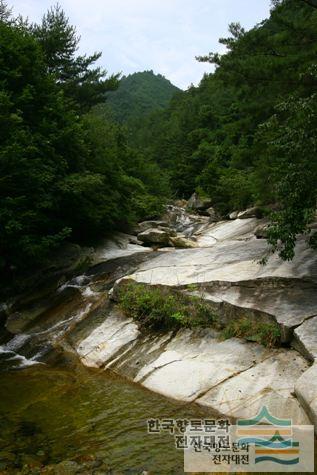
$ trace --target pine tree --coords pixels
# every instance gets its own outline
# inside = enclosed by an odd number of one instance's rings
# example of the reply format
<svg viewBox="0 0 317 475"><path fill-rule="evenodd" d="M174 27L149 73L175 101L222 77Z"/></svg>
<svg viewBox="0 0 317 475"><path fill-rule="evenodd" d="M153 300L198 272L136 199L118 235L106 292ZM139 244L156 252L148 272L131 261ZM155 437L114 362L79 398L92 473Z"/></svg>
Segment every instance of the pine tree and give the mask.
<svg viewBox="0 0 317 475"><path fill-rule="evenodd" d="M0 22L9 23L12 17L12 9L9 8L5 0L0 0Z"/></svg>
<svg viewBox="0 0 317 475"><path fill-rule="evenodd" d="M118 87L118 75L114 75L106 78L107 72L99 67L93 67L97 60L101 57L101 53L95 53L91 56L83 55L76 55L80 40L75 27L69 24L69 20L61 7L57 4L48 11L44 16L40 25L33 25L33 31L35 36L38 40L44 52L49 73L54 74L57 82L62 88L66 96L70 98L79 106L82 111L87 111L93 106L105 100L105 93Z"/></svg>

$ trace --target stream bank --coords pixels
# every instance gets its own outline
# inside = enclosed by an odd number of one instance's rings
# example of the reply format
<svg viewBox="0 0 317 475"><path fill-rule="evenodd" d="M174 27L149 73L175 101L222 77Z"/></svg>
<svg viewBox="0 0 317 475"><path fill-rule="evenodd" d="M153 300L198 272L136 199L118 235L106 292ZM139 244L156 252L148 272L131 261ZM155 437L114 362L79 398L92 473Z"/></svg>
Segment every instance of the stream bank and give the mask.
<svg viewBox="0 0 317 475"><path fill-rule="evenodd" d="M25 372L45 372L49 368L66 368L73 359L99 373L107 375L109 370L152 391L184 404L195 403L190 410L221 414L232 418L253 417L264 404L274 414L292 419L296 424L317 423L316 359L317 355L317 256L307 245L304 238L299 238L294 261L284 262L274 255L269 257L266 267L259 263L268 250L267 240L257 237L259 226L266 226L266 221L249 214L229 221L211 222L207 216L195 216L176 206L170 206L157 235L161 236L167 226L172 230L166 235L183 240L185 249L159 245L144 247L135 236L118 234L93 251L90 265L79 274L67 279L59 277L49 288L38 289L35 295L22 296L6 304L6 329L0 342L0 363L4 382L14 369L28 367ZM252 319L274 321L279 325L282 338L282 347L274 349L264 347L257 343L234 338L223 341L214 328L198 328L156 333L145 331L111 300L111 290L121 285L122 279L151 286L163 285L182 292L186 290L195 293L193 287L197 288L203 299L225 320L232 321L246 314Z"/></svg>

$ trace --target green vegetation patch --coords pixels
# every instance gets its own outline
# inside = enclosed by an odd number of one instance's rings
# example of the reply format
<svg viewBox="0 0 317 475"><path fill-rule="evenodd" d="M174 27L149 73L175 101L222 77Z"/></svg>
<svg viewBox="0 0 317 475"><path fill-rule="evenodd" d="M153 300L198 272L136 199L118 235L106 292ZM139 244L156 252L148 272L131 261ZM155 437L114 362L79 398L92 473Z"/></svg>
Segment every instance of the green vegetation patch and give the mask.
<svg viewBox="0 0 317 475"><path fill-rule="evenodd" d="M276 323L256 322L246 317L242 317L242 318L232 321L223 329L222 334L223 338L226 339L236 337L259 343L267 347L276 347L280 345L281 333L280 327Z"/></svg>
<svg viewBox="0 0 317 475"><path fill-rule="evenodd" d="M217 323L217 318L209 306L198 297L187 296L177 291L161 286L150 286L133 282L122 283L118 291L118 297L119 305L125 314L138 321L144 327L155 330L186 328L203 327L209 327Z"/></svg>
<svg viewBox="0 0 317 475"><path fill-rule="evenodd" d="M121 283L117 293L117 297L119 306L126 315L132 318L140 323L142 327L153 330L159 330L202 327L212 327L219 330L221 326L219 319L210 306L201 297L191 296L170 288L162 286L151 286L130 281ZM257 322L247 317L243 317L232 321L223 328L221 335L223 339L229 339L235 337L246 339L248 341L256 342L267 347L276 347L280 345L281 331L277 323Z"/></svg>

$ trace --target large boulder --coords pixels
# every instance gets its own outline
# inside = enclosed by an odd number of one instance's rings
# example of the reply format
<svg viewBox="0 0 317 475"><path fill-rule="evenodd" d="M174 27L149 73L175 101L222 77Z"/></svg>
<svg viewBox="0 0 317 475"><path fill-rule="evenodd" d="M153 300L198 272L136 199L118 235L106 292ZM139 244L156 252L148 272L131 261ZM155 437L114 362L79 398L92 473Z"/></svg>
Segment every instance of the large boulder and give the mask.
<svg viewBox="0 0 317 475"><path fill-rule="evenodd" d="M206 198L202 198L195 192L188 201L186 209L195 211L200 212L205 211L212 206L212 202L210 199Z"/></svg>
<svg viewBox="0 0 317 475"><path fill-rule="evenodd" d="M305 321L300 326L295 329L294 334L294 340L292 343L293 346L305 356L308 360L312 361L317 361L317 315L316 317L310 318ZM316 393L316 399L317 397L317 391Z"/></svg>
<svg viewBox="0 0 317 475"><path fill-rule="evenodd" d="M191 240L186 238L187 237L180 236L176 236L178 237L172 237L170 238L170 242L174 247L179 248L185 248L183 249L190 248L196 248L197 246L197 244Z"/></svg>
<svg viewBox="0 0 317 475"><path fill-rule="evenodd" d="M149 245L154 244L158 244L164 246L168 246L170 242L171 233L169 229L167 227L165 230L157 228L151 228L137 235L138 240L143 242L145 244Z"/></svg>
<svg viewBox="0 0 317 475"><path fill-rule="evenodd" d="M254 233L257 239L267 239L268 237L268 233L270 225L267 223L263 224L261 224L256 228Z"/></svg>
<svg viewBox="0 0 317 475"><path fill-rule="evenodd" d="M238 217L239 213L238 211L234 211L229 214L229 219L232 220L236 220Z"/></svg>
<svg viewBox="0 0 317 475"><path fill-rule="evenodd" d="M211 207L206 210L206 214L208 215L210 219L209 220L210 223L215 222L221 221L220 220L220 218L218 214L214 208L212 207Z"/></svg>
<svg viewBox="0 0 317 475"><path fill-rule="evenodd" d="M114 233L112 237L105 240L101 242L99 246L95 250L95 252L93 260L93 264L96 265L115 259L135 255L146 252L150 252L152 250L144 248L143 243L138 240L136 236L129 235L122 233Z"/></svg>
<svg viewBox="0 0 317 475"><path fill-rule="evenodd" d="M169 225L167 221L160 220L153 220L151 221L146 221L139 223L138 224L135 229L135 231L137 234L142 233L147 230L153 228L166 227L170 226Z"/></svg>
<svg viewBox="0 0 317 475"><path fill-rule="evenodd" d="M262 213L259 207L253 207L245 210L246 211L239 212L237 217L240 219L258 218L262 217Z"/></svg>
<svg viewBox="0 0 317 475"><path fill-rule="evenodd" d="M307 371L303 373L301 377L297 381L295 387L295 393L299 401L305 409L309 416L315 427L315 432L317 435L317 363L314 363Z"/></svg>

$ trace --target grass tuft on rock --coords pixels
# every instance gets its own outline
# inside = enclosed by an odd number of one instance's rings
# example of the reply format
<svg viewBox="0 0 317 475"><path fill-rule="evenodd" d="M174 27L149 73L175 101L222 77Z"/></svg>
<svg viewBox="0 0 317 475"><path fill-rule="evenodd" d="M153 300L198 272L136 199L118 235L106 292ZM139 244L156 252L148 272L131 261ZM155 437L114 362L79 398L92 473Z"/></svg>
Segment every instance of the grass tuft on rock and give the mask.
<svg viewBox="0 0 317 475"><path fill-rule="evenodd" d="M156 331L185 328L206 327L212 327L218 330L222 329L221 336L224 340L235 337L258 343L268 347L275 347L280 346L281 332L277 323L258 322L245 316L231 321L223 327L220 323L219 319L210 306L200 297L186 295L178 290L172 289L168 287L147 285L130 281L121 282L116 294L118 304L122 311L128 316L139 322L142 327Z"/></svg>
<svg viewBox="0 0 317 475"><path fill-rule="evenodd" d="M216 324L217 318L208 305L203 302L199 297L186 296L180 292L161 286L150 286L133 282L125 282L119 287L117 295L119 305L123 312L137 321L144 327L154 330L202 327L209 327Z"/></svg>
<svg viewBox="0 0 317 475"><path fill-rule="evenodd" d="M280 328L277 323L256 322L246 317L242 317L242 318L232 321L223 329L222 334L223 339L229 339L234 337L243 338L247 340L259 343L267 347L276 347L280 346L281 332Z"/></svg>

